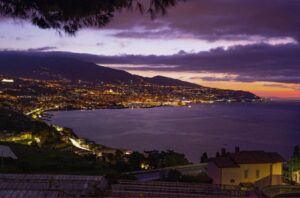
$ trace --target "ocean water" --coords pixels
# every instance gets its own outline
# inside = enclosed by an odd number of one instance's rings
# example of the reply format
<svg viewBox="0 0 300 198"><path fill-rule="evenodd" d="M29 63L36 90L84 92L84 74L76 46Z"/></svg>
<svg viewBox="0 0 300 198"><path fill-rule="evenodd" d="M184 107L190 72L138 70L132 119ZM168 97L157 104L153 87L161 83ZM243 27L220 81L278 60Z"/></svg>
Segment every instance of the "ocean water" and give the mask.
<svg viewBox="0 0 300 198"><path fill-rule="evenodd" d="M159 150L171 149L185 154L192 162L198 162L203 152L207 152L210 156L214 156L216 152L221 150L221 148L225 148L229 151L233 151L235 146L239 146L241 150L262 150L279 152L285 159L289 158L295 145L300 144L300 102L271 102L267 103L213 104L206 104L192 105L192 108L184 107L163 107L143 109L106 109L82 111L56 111L50 112L53 116L50 123L72 128L78 135L108 146L141 151L154 149Z"/></svg>

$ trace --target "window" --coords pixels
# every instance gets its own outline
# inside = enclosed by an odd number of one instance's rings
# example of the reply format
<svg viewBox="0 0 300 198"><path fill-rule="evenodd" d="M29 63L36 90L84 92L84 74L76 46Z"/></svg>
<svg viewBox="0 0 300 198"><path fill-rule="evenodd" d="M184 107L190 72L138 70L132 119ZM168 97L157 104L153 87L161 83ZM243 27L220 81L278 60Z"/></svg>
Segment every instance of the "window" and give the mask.
<svg viewBox="0 0 300 198"><path fill-rule="evenodd" d="M245 170L244 173L244 178L247 179L248 178L249 170Z"/></svg>
<svg viewBox="0 0 300 198"><path fill-rule="evenodd" d="M256 178L259 178L260 176L260 170L256 170Z"/></svg>

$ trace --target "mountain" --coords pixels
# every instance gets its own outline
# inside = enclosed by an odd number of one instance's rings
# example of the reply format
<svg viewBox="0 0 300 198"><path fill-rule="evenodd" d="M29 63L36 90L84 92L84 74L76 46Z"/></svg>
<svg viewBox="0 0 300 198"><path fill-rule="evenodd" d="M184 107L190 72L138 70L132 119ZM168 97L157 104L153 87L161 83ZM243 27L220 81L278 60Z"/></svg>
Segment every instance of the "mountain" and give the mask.
<svg viewBox="0 0 300 198"><path fill-rule="evenodd" d="M173 98L170 100L176 100L179 98L188 98L189 100L208 101L257 101L259 97L249 92L228 90L205 87L191 83L161 76L156 76L152 78L141 77L137 75L133 75L125 71L109 68L74 58L61 56L45 53L11 52L2 52L0 55L0 75L9 77L38 79L43 80L67 80L69 84L77 85L77 81L85 81L93 83L99 83L119 85L122 84L128 85L133 84L127 89L123 90L125 95L111 97L102 97L101 95L77 94L75 90L64 89L65 84L60 84L60 89L52 89L48 86L44 86L45 93L56 93L65 90L59 95L64 96L64 102L58 100L55 104L60 103L63 108L82 108L84 102L85 108L91 108L116 107L116 103L121 103L132 98L139 96L144 99L149 97L153 99L162 98ZM16 84L11 84L12 88L5 84L0 84L0 89L5 89L6 99L13 94L16 96L23 95L37 96L38 94L42 94L42 82L36 84L40 86L27 85L24 81L22 86L24 89L14 89ZM102 103L94 103L97 95L101 98ZM22 103L27 109L30 105L24 102ZM9 101L15 105L21 102ZM165 87L167 86L178 86L176 87ZM29 86L30 88L25 89L26 86ZM155 86L151 85L159 85L159 87ZM25 79L18 79L21 81ZM144 87L143 85L150 85Z"/></svg>
<svg viewBox="0 0 300 198"><path fill-rule="evenodd" d="M0 55L0 74L5 76L31 78L43 80L54 80L63 79L75 81L81 80L84 81L96 82L113 83L137 83L144 82L161 85L170 86L200 87L199 85L174 79L161 76L156 76L152 78L149 78L133 75L125 71L100 66L90 62L84 61L74 58L55 55L44 53L13 52L12 52L2 52Z"/></svg>
<svg viewBox="0 0 300 198"><path fill-rule="evenodd" d="M136 76L124 71L109 68L96 65L96 64L83 61L72 58L49 55L41 53L19 53L9 52L3 53L3 51L0 55L0 74L13 77L22 77L39 79L46 80L69 79L67 80L77 81L79 80L95 82L118 83L138 82L142 80L142 77Z"/></svg>

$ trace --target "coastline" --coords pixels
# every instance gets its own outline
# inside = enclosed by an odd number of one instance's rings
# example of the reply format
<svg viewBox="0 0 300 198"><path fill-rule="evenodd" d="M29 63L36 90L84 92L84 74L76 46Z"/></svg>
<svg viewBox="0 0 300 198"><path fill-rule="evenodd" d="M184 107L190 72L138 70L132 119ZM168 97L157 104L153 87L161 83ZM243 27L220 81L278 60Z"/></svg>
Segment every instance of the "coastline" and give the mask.
<svg viewBox="0 0 300 198"><path fill-rule="evenodd" d="M71 113L58 112L53 119L52 123L60 125L64 123L69 127L74 129L76 134L101 144L116 148L125 148L138 151L156 149L160 150L171 149L181 153L185 153L189 152L190 156L197 155L196 153L203 151L207 151L214 155L215 150L225 147L228 149L237 145L251 149L261 149L274 150L288 157L291 145L296 145L284 134L289 134L294 137L299 137L295 131L296 123L292 122L287 129L286 122L290 116L298 114L299 102L283 102L271 101L266 103L248 103L195 105L190 108L186 107L176 108L159 108L151 110L140 109L117 111L109 110L103 111L99 110L82 112L78 111ZM270 137L274 137L274 141L263 142ZM254 137L260 137L258 141ZM292 142L287 145L287 141Z"/></svg>
<svg viewBox="0 0 300 198"><path fill-rule="evenodd" d="M132 108L133 107L125 106L119 106L100 108L55 108L44 110L42 111L40 115L47 114L48 112L59 111L85 111L104 110L110 110L129 109L149 109L153 108L170 107L186 107L194 105L206 105L225 104L252 104L259 103L278 102L282 102L286 100L275 100L261 99L259 100L243 102L239 101L225 102L224 101L220 102L221 101L213 102L207 102L191 103L193 102L183 105L162 105L144 106L140 106ZM300 102L300 99L299 101L296 102ZM41 119L43 117L42 115Z"/></svg>

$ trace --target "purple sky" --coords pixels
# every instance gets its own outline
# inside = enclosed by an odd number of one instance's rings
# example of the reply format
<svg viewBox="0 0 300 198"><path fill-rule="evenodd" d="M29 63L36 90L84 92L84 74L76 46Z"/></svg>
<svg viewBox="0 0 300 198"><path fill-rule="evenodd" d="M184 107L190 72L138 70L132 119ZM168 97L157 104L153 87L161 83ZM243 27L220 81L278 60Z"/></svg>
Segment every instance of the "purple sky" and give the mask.
<svg viewBox="0 0 300 198"><path fill-rule="evenodd" d="M225 88L242 89L253 91L264 96L291 98L300 98L300 49L299 45L300 35L300 1L294 0L187 0L168 10L168 14L163 17L157 17L153 22L148 15L141 15L135 11L131 12L125 11L118 13L108 25L101 29L93 28L81 29L75 36L61 35L55 30L43 30L24 21L0 18L0 49L5 50L65 51L70 52L93 54L99 55L95 62L108 66L125 69L130 72L148 76L161 74L210 86Z"/></svg>

